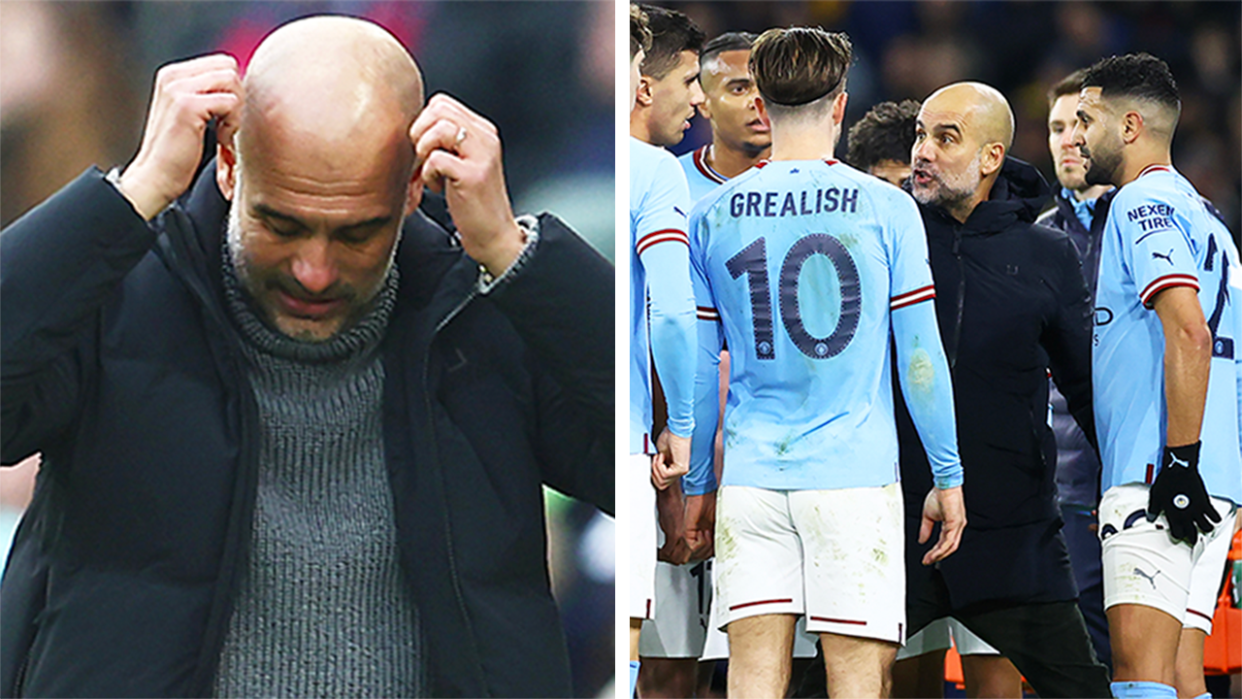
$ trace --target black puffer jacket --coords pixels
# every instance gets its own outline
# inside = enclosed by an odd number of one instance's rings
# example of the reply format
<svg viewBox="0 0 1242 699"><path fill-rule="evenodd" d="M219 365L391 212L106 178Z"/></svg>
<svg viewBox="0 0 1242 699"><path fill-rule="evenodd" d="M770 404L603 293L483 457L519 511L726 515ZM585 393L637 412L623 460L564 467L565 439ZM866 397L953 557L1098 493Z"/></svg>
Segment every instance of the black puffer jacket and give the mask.
<svg viewBox="0 0 1242 699"><path fill-rule="evenodd" d="M1055 437L1058 498L1063 507L1075 507L1088 510L1094 509L1100 499L1100 458L1095 448L1090 445L1075 421L1069 414L1065 397L1054 387L1050 397L1053 413L1052 431ZM1037 219L1037 223L1065 232L1073 242L1081 260L1085 278L1093 303L1098 276L1099 258L1103 230L1111 200L1118 190L1112 189L1095 199L1090 229L1085 228L1074 211L1074 205L1059 193L1053 192L1054 207Z"/></svg>
<svg viewBox="0 0 1242 699"><path fill-rule="evenodd" d="M210 694L220 648L245 559L256 490L257 410L241 363L237 336L222 307L220 232L226 209L209 167L184 200L147 227L97 169L88 172L0 234L2 461L10 464L37 450L45 457L34 500L19 530L0 594L0 693L45 696L202 696ZM487 297L475 294L477 267L430 221L418 214L407 221L397 259L403 279L384 344L384 446L394 497L401 565L420 611L432 693L456 696L563 696L571 692L567 654L548 580L541 486L545 482L611 511L614 503L613 428L613 269L554 216L541 216L541 238L527 266Z"/></svg>
<svg viewBox="0 0 1242 699"><path fill-rule="evenodd" d="M959 448L965 474L964 494L969 522L960 549L939 565L956 608L982 601L1057 601L1076 597L1062 538L1052 463L1046 462L1043 448L1048 430L1048 369L1069 400L1072 412L1093 439L1090 367L1091 309L1078 258L1069 237L1062 233L1033 223L1050 192L1035 167L1008 157L987 201L981 202L963 225L938 208L920 206L928 238L940 332L953 377ZM898 391L898 418L903 486L908 518L917 518L931 482L925 455ZM908 541L910 559L920 559L932 542L924 546Z"/></svg>

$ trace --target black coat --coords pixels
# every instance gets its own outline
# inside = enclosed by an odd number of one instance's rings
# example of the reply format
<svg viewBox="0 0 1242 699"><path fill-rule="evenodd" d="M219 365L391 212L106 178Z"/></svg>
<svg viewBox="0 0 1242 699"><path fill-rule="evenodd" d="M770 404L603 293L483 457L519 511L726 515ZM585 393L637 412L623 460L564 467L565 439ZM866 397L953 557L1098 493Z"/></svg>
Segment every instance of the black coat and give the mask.
<svg viewBox="0 0 1242 699"><path fill-rule="evenodd" d="M220 234L226 209L209 167L190 193L148 227L96 169L88 172L0 234L2 460L11 464L38 450L44 459L33 502L18 532L0 593L0 693L46 696L201 696L210 694L231 605L244 571L256 490L257 411L240 356L239 339L223 307ZM418 214L406 221L397 260L403 276L384 345L383 444L394 498L400 562L419 610L432 694L462 696L558 696L571 694L567 652L548 580L541 482L613 510L613 268L554 216L541 216L541 238L527 266L487 297L474 293L478 267L435 225Z"/></svg>
<svg viewBox="0 0 1242 699"><path fill-rule="evenodd" d="M1052 431L1056 443L1048 446L1055 451L1057 472L1056 477L1059 501L1063 507L1075 507L1088 510L1094 509L1100 498L1100 457L1068 412L1067 401L1060 391L1053 387L1050 397L1053 413ZM1057 192L1053 193L1054 207L1038 218L1037 223L1065 232L1073 242L1081 260L1084 274L1093 305L1098 276L1099 258L1103 231L1111 201L1118 189L1110 189L1095 201L1090 228L1085 228L1073 209L1073 204Z"/></svg>
<svg viewBox="0 0 1242 699"><path fill-rule="evenodd" d="M1048 369L1069 400L1072 412L1093 440L1090 367L1091 309L1077 254L1066 234L1033 223L1048 195L1048 187L1034 166L1007 157L988 200L980 203L963 225L938 208L920 206L928 238L940 333L951 369L968 523L960 549L939 565L955 609L983 601L1042 602L1072 599L1077 596L1062 539L1054 478L1055 465L1046 461L1043 447L1048 430ZM898 428L907 519L917 518L932 483L925 454L898 391ZM914 567L932 542L922 546L908 540L908 558Z"/></svg>

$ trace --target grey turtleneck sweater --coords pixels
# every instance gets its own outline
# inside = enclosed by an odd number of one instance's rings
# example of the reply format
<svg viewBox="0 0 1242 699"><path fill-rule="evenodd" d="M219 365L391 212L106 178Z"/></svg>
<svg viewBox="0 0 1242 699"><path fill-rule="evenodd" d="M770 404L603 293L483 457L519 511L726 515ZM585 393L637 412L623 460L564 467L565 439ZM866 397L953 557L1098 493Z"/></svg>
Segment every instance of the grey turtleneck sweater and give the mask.
<svg viewBox="0 0 1242 699"><path fill-rule="evenodd" d="M261 443L258 484L248 564L232 614L216 678L218 697L407 697L421 694L423 670L419 644L418 615L399 567L392 496L385 465L381 413L384 371L378 350L395 297L398 276L394 268L370 313L352 328L323 343L298 342L271 329L259 320L239 285L225 251L225 276L229 311L239 330L261 421Z"/></svg>

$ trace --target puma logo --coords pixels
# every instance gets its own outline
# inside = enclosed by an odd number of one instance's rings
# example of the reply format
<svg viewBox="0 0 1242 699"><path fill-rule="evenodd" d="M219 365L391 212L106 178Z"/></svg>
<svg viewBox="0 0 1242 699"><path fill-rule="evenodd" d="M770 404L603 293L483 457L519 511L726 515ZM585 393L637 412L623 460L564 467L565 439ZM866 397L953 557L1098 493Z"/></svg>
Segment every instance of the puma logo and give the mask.
<svg viewBox="0 0 1242 699"><path fill-rule="evenodd" d="M1152 251L1152 259L1165 259L1170 265L1174 265L1171 259L1171 256L1174 250L1170 248L1170 251L1166 254L1162 254L1158 252Z"/></svg>
<svg viewBox="0 0 1242 699"><path fill-rule="evenodd" d="M1158 569L1155 574L1149 575L1140 569L1135 567L1132 574L1138 575L1148 580L1151 584L1154 590L1157 588L1153 579L1161 573Z"/></svg>
<svg viewBox="0 0 1242 699"><path fill-rule="evenodd" d="M1170 453L1171 461L1171 465L1180 466L1188 469L1190 465L1189 462L1181 459L1174 454Z"/></svg>

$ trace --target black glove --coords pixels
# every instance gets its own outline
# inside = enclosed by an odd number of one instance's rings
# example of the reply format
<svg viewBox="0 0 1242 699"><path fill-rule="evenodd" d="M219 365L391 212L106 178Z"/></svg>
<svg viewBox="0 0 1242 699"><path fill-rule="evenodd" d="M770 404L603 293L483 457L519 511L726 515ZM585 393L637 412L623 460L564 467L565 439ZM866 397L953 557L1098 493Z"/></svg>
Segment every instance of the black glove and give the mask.
<svg viewBox="0 0 1242 699"><path fill-rule="evenodd" d="M1152 521L1163 512L1167 519L1172 537L1176 540L1186 540L1193 546L1197 541L1199 530L1206 534L1214 529L1213 522L1219 522L1221 517L1212 504L1198 470L1198 464L1201 442L1179 447L1165 446L1163 450L1162 467L1150 488L1147 518Z"/></svg>

